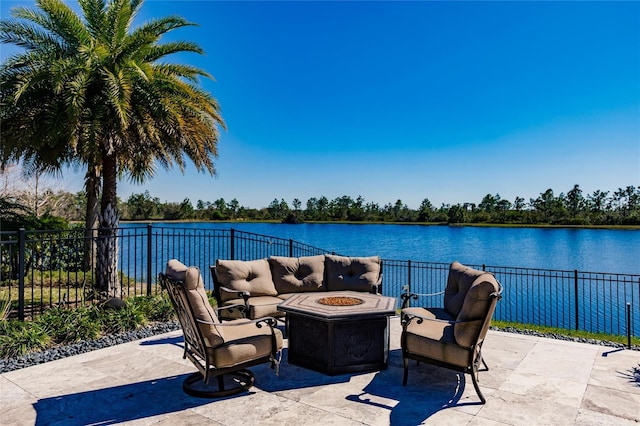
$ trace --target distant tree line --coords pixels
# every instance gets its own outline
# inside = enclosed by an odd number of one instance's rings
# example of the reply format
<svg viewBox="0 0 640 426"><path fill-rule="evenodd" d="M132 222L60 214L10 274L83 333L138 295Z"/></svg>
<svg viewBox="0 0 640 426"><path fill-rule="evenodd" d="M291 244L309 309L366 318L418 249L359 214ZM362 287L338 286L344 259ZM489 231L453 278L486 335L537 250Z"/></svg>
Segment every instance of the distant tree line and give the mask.
<svg viewBox="0 0 640 426"><path fill-rule="evenodd" d="M308 221L390 222L419 223L464 223L554 225L640 225L640 187L628 186L612 192L599 190L585 196L577 184L569 192L556 195L551 188L528 200L518 196L512 201L503 198L498 194L486 194L479 203L446 204L436 207L426 197L417 209L412 209L400 200L383 205L366 201L361 195L354 199L346 195L330 200L325 196L311 197L304 203L296 197L289 203L283 199L274 199L268 206L261 208L243 207L235 197L230 202L221 197L214 201L197 200L195 205L187 198L180 202L162 202L148 192L133 194L126 200L117 200L122 220L200 220L204 221L271 220L293 223ZM5 230L10 223L17 227L21 222L31 224L46 222L46 217L55 216L71 221L82 221L86 197L81 193L73 194L63 191L56 192L46 189L39 195L21 193L0 195L0 218L4 220Z"/></svg>
<svg viewBox="0 0 640 426"><path fill-rule="evenodd" d="M300 199L294 198L290 204L284 199L275 199L266 207L257 209L242 206L235 198L230 201L220 198L212 202L198 199L195 205L188 199L178 202L160 202L159 198L153 197L147 192L131 195L120 207L123 219L136 220L273 220L293 223L307 221L393 222L521 224L594 225L640 225L640 187L628 186L612 192L598 190L586 196L577 184L569 192L556 195L552 189L548 189L537 197L527 200L517 196L513 202L503 198L498 194L486 194L479 203L446 204L436 207L426 197L417 209L412 209L400 200L383 205L366 201L361 195L354 199L346 195L330 200L325 196L309 198L304 205Z"/></svg>

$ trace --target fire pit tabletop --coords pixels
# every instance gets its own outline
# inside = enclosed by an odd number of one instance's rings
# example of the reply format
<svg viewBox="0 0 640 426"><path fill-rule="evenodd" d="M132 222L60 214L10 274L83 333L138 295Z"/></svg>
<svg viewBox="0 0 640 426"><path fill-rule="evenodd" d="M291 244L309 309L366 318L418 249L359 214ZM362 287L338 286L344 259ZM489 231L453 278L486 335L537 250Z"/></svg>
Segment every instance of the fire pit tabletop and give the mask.
<svg viewBox="0 0 640 426"><path fill-rule="evenodd" d="M279 310L286 312L293 312L299 314L307 314L313 316L327 318L327 319L359 316L376 314L387 316L396 314L397 298L361 292L345 291L335 291L333 292L312 292L300 293L292 296L281 303L278 307ZM359 303L349 303L334 305L323 303L328 300L357 300Z"/></svg>

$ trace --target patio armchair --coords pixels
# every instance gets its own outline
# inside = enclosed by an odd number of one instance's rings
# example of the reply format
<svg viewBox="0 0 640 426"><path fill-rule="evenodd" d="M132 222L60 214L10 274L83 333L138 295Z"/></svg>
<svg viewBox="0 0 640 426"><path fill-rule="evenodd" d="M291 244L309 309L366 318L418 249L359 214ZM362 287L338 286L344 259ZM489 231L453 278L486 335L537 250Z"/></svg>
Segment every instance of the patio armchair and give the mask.
<svg viewBox="0 0 640 426"><path fill-rule="evenodd" d="M198 397L221 397L235 394L250 388L254 382L254 375L247 367L269 362L278 370L283 344L282 332L275 327L276 323L275 319L268 317L257 320L241 319L221 323L205 292L200 270L196 267L188 267L174 259L167 263L166 272L159 274L159 281L168 294L177 315L184 334L184 351L183 358L188 358L199 370L187 377L183 383L183 389L187 394ZM209 383L212 378L217 378L217 388Z"/></svg>
<svg viewBox="0 0 640 426"><path fill-rule="evenodd" d="M476 391L482 403L486 402L478 384L478 375L480 363L484 365L484 372L489 369L482 356L481 349L495 309L497 301L501 299L502 287L492 274L467 267L456 261L450 265L447 285L444 291L432 294L419 294L407 292L401 295L402 300L401 317L402 328L401 343L404 366L403 386L407 384L409 363L411 359L470 374ZM421 296L432 296L444 294L444 307L409 307L409 302Z"/></svg>

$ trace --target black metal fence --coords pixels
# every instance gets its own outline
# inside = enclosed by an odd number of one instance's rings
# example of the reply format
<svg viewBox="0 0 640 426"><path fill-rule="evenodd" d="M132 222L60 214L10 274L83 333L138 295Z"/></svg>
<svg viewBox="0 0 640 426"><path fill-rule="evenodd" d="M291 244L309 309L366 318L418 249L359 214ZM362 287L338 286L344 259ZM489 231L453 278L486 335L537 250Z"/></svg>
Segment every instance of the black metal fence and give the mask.
<svg viewBox="0 0 640 426"><path fill-rule="evenodd" d="M507 321L630 336L640 336L640 275L539 269L484 265L468 265L492 272L504 287L503 299L497 306L495 319ZM128 297L152 294L161 291L154 280L169 259L176 258L187 264L200 267L207 289L213 288L208 268L217 258L249 260L274 256L302 256L328 253L322 249L291 240L228 229L194 229L153 226L149 224L118 229L118 247L119 277L123 294ZM22 231L16 232L0 232L0 296L17 302L13 314L21 319L35 316L48 307L61 304L76 306L88 302L93 284L92 254L84 249L86 238L84 230L62 231ZM446 284L449 263L383 259L383 294L398 297L405 288L420 293L440 292Z"/></svg>

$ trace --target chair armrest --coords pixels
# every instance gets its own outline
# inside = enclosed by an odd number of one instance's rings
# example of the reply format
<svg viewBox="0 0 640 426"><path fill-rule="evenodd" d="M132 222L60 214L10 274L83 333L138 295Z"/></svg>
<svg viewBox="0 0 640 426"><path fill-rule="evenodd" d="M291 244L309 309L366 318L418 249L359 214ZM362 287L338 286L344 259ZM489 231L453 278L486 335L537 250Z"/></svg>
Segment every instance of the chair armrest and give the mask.
<svg viewBox="0 0 640 426"><path fill-rule="evenodd" d="M270 327L274 329L277 324L277 320L273 317L262 317L262 318L251 320L247 319L239 320L235 320L238 322L228 322L217 324L222 327L230 327L245 326L249 324L255 324L257 328L262 328L264 323Z"/></svg>
<svg viewBox="0 0 640 426"><path fill-rule="evenodd" d="M480 321L483 321L483 319L467 320L466 321L460 320L446 320L434 318L425 317L415 313L402 313L401 321L403 326L404 327L414 320L416 320L416 324L420 324L425 321L441 323L446 323L451 325L458 324L472 323Z"/></svg>
<svg viewBox="0 0 640 426"><path fill-rule="evenodd" d="M425 317L415 313L401 313L401 321L403 328L406 328L409 324L415 320L418 325L425 321L441 323L445 323L453 325L453 324L465 322L465 321L450 320L446 320L434 318Z"/></svg>
<svg viewBox="0 0 640 426"><path fill-rule="evenodd" d="M234 290L224 286L220 286L218 289L222 299L231 299L229 298L235 299L242 298L244 302L244 307L240 310L243 316L247 317L250 311L250 307L249 303L250 293L246 291L242 291ZM228 295L228 297L222 298L222 294ZM236 304L232 306L237 306Z"/></svg>
<svg viewBox="0 0 640 426"><path fill-rule="evenodd" d="M270 335L271 337L273 349L272 350L273 356L278 351L275 331L277 323L276 319L272 317L263 317L263 318L252 320L245 319L243 320L238 320L231 322L216 324L216 328L220 330L222 336L224 333L224 328L239 327L247 327L253 324L258 330L266 326L269 330L269 333L264 335Z"/></svg>
<svg viewBox="0 0 640 426"><path fill-rule="evenodd" d="M209 321L203 320L196 318L195 317L195 321L198 323L210 325L216 326L219 324Z"/></svg>
<svg viewBox="0 0 640 426"><path fill-rule="evenodd" d="M220 316L221 312L226 311L230 313L232 313L234 309L237 309L242 315L242 317L246 318L248 313L248 309L246 304L235 304L231 305L227 305L220 307L213 308L215 309L217 314Z"/></svg>
<svg viewBox="0 0 640 426"><path fill-rule="evenodd" d="M436 293L415 293L407 291L406 291L400 295L401 299L403 300L401 308L402 309L406 308L410 300L417 300L419 296L420 297L429 297L436 296L444 294L444 290Z"/></svg>
<svg viewBox="0 0 640 426"><path fill-rule="evenodd" d="M250 292L244 291L234 290L227 287L221 286L219 288L222 294L222 292L226 293L230 295L234 298L242 298L245 302L245 304L250 296Z"/></svg>
<svg viewBox="0 0 640 426"><path fill-rule="evenodd" d="M503 284L502 286L501 282L497 281L499 288L497 292L494 292L490 294L490 297L496 297L498 301L502 299L502 295L504 290Z"/></svg>
<svg viewBox="0 0 640 426"><path fill-rule="evenodd" d="M245 319L239 319L228 322L212 323L214 322L199 319L195 319L198 324L204 324L212 326L217 330L218 334L223 341L219 344L224 344L226 342L224 338L224 329L234 327L247 327L253 324L258 330L266 325L270 328L270 335L274 336L277 323L276 319L272 317L265 317L253 320Z"/></svg>
<svg viewBox="0 0 640 426"><path fill-rule="evenodd" d="M373 294L381 294L382 280L382 275L381 273L377 281L376 282L371 284L371 287L370 292Z"/></svg>

